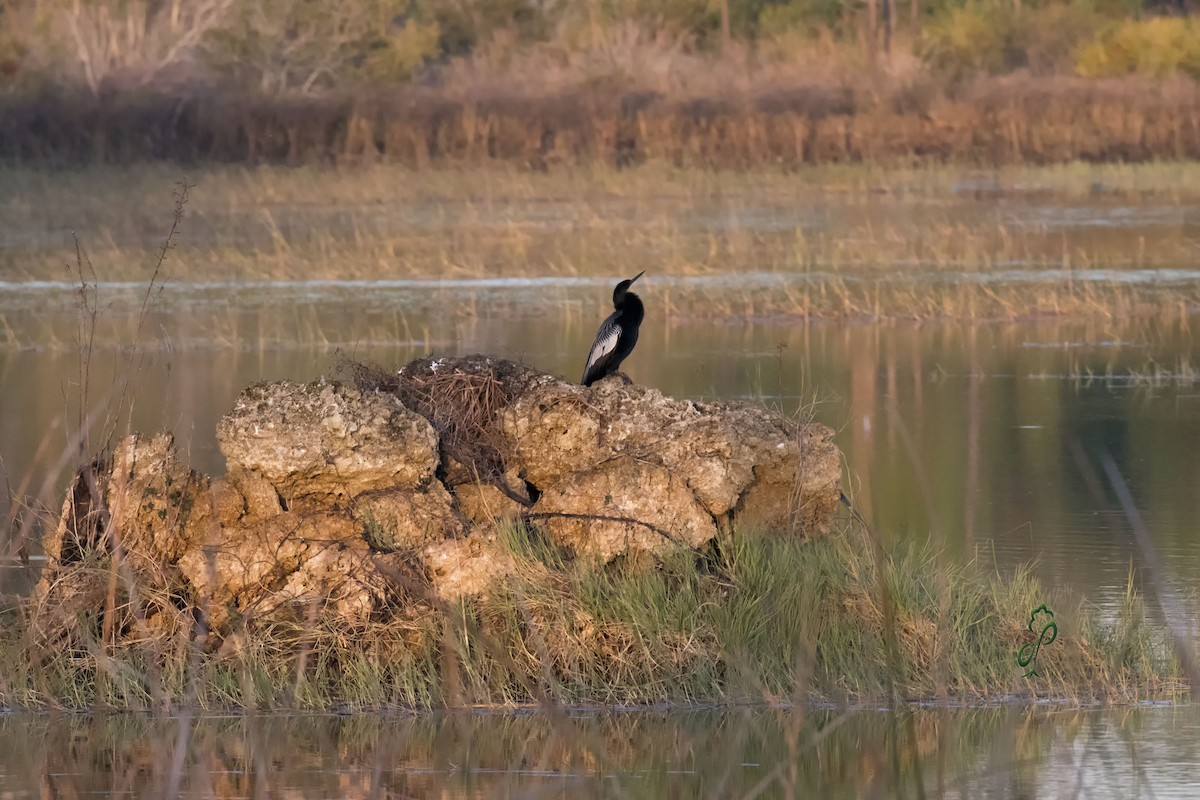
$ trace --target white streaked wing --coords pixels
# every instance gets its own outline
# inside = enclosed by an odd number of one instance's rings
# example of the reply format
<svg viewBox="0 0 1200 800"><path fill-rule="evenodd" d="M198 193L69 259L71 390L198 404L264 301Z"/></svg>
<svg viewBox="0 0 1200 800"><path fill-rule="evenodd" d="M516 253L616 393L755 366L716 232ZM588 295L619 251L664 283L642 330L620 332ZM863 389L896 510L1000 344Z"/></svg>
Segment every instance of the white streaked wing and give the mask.
<svg viewBox="0 0 1200 800"><path fill-rule="evenodd" d="M584 372L585 376L593 367L599 361L615 349L620 334L620 330L615 321L615 315L611 315L602 325L598 332L597 337L589 353Z"/></svg>

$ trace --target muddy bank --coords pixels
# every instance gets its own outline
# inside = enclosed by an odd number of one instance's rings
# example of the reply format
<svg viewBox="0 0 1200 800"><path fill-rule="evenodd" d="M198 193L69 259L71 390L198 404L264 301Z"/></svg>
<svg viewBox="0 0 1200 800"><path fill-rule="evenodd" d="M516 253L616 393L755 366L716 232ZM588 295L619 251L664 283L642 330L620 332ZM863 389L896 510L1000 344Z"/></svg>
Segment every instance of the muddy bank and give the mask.
<svg viewBox="0 0 1200 800"><path fill-rule="evenodd" d="M35 593L35 612L43 637L72 636L83 614L106 608L105 628L127 636L201 628L218 639L239 624L301 619L319 610L356 623L408 612L416 604L487 593L512 573L512 558L497 542L498 526L519 525L536 531L572 558L601 566L619 559L652 563L672 553L706 550L732 529L804 538L826 533L839 498L840 456L828 427L794 422L750 404L676 400L649 388L609 379L587 389L513 363L480 357L414 361L395 373L347 363L331 381L262 383L246 389L216 431L229 471L220 479L197 473L180 459L169 434L129 437L80 472L63 504L60 522L43 541L50 563Z"/></svg>

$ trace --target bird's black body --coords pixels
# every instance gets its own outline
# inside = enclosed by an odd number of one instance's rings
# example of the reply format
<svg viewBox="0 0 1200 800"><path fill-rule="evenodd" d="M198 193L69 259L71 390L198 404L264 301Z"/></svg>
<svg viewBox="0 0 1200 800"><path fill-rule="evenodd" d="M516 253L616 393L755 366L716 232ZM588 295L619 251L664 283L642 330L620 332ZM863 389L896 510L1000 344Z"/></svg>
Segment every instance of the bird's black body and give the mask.
<svg viewBox="0 0 1200 800"><path fill-rule="evenodd" d="M614 290L613 297L614 312L602 324L590 350L581 383L585 386L591 386L595 381L615 373L622 362L632 351L637 342L639 327L644 317L644 307L639 297L628 289L644 272L631 279L621 281Z"/></svg>

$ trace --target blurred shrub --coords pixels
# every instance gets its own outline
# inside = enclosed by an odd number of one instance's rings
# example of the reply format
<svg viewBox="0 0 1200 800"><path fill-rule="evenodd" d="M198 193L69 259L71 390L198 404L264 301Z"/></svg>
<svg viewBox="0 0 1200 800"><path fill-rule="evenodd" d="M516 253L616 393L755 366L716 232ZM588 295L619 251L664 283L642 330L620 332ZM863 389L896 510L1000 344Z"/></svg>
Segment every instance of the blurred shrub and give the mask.
<svg viewBox="0 0 1200 800"><path fill-rule="evenodd" d="M759 14L757 28L760 36L764 38L786 38L790 32L801 32L809 36L816 36L822 32L836 27L843 14L843 0L793 0L789 2L768 4Z"/></svg>
<svg viewBox="0 0 1200 800"><path fill-rule="evenodd" d="M548 39L552 23L548 15L552 4L532 3L527 0L420 0L420 8L424 15L438 26L438 49L444 55L457 56L467 54L502 30L509 30L520 45Z"/></svg>
<svg viewBox="0 0 1200 800"><path fill-rule="evenodd" d="M1056 3L1028 9L1018 16L1015 34L1015 44L1023 51L1024 65L1037 75L1072 71L1075 54L1080 46L1093 37L1111 20L1089 2Z"/></svg>
<svg viewBox="0 0 1200 800"><path fill-rule="evenodd" d="M607 6L606 16L613 22L625 19L631 20L643 27L670 35L686 34L701 45L710 44L720 33L720 6L718 0L611 0L600 5ZM730 0L731 4L737 0Z"/></svg>
<svg viewBox="0 0 1200 800"><path fill-rule="evenodd" d="M736 39L754 39L762 36L771 37L785 32L807 29L810 34L821 26L838 22L849 5L843 0L725 0L728 10L731 36ZM610 22L628 18L643 26L656 27L668 34L685 34L703 48L718 42L721 32L722 0L585 0L605 9Z"/></svg>
<svg viewBox="0 0 1200 800"><path fill-rule="evenodd" d="M21 69L22 62L27 52L27 47L22 37L18 35L16 23L14 19L16 15L11 0L0 0L0 86L14 82Z"/></svg>
<svg viewBox="0 0 1200 800"><path fill-rule="evenodd" d="M654 84L708 80L701 51L717 51L723 9L728 11L731 37L747 45L732 53L753 53L772 70L788 64L807 79L836 81L873 74L879 67L863 35L869 4L864 0L0 0L0 89L30 88L36 85L86 86L99 97L101 90L209 84L214 76L227 85L264 92L308 92L367 83L383 85L405 82L424 65L436 61L444 68L465 64L461 73L497 78L513 64L528 64L530 53L559 66L582 63L586 81L619 73L642 77L648 68L665 77ZM1026 69L1037 75L1071 72L1084 76L1189 74L1200 78L1200 24L1186 19L1129 19L1143 13L1143 0L1021 0L1019 10L1013 0L918 0L895 3L897 33L887 65L889 77L897 79L897 69L941 81ZM905 48L914 38L923 69Z"/></svg>
<svg viewBox="0 0 1200 800"><path fill-rule="evenodd" d="M1078 74L1087 77L1115 76L1140 73L1161 77L1181 72L1200 79L1200 26L1191 19L1158 17L1142 20L1128 20L1118 23L1101 33L1078 49L1073 63Z"/></svg>
<svg viewBox="0 0 1200 800"><path fill-rule="evenodd" d="M195 47L205 34L221 23L235 0L69 0L0 0L0 73L20 78L27 85L34 82L62 86L84 86L98 96L103 88L118 90L184 84L192 75Z"/></svg>
<svg viewBox="0 0 1200 800"><path fill-rule="evenodd" d="M982 72L994 74L1024 65L1024 55L1016 45L1016 15L1010 5L974 4L955 9L929 22L923 30L918 54L930 66L953 77L961 77L974 73Z"/></svg>
<svg viewBox="0 0 1200 800"><path fill-rule="evenodd" d="M6 34L0 33L0 86L16 82L21 72L22 64L27 48L21 40Z"/></svg>
<svg viewBox="0 0 1200 800"><path fill-rule="evenodd" d="M243 86L254 87L266 93L296 90L303 92L364 81L395 82L406 80L417 67L438 54L439 30L436 22L426 22L410 12L408 0L355 0L351 2L329 2L325 0L239 0L223 25L207 34L205 44L205 59L209 68Z"/></svg>
<svg viewBox="0 0 1200 800"><path fill-rule="evenodd" d="M1053 3L1016 9L1008 1L959 7L931 20L924 29L919 47L920 56L931 66L953 77L962 77L981 72L994 74L1025 68L1040 75L1072 68L1074 56L1081 44L1095 36L1108 21L1091 2Z"/></svg>
<svg viewBox="0 0 1200 800"><path fill-rule="evenodd" d="M440 47L439 26L435 23L429 24L410 19L401 25L390 25L381 38L373 41L358 72L362 77L385 83L398 83L408 80L420 66L439 55Z"/></svg>

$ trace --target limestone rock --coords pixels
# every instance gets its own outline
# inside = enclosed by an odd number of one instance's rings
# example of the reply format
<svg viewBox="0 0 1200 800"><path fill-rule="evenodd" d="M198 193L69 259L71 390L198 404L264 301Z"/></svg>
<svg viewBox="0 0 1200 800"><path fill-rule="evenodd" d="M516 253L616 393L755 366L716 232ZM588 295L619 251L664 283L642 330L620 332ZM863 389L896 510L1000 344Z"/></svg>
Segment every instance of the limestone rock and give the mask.
<svg viewBox="0 0 1200 800"><path fill-rule="evenodd" d="M213 479L194 473L177 457L170 434L126 437L111 453L80 468L64 501L61 519L43 542L50 561L35 596L40 628L48 636L74 636L78 619L96 611L98 592L109 597L107 563L117 546L134 587L111 606L112 630L131 636L206 619L215 642L249 626L321 611L355 624L431 599L486 594L528 564L519 565L497 534L497 522L507 517L538 527L567 552L603 561L638 552L656 557L674 549L699 549L731 525L810 537L827 531L839 497L840 457L827 427L788 420L749 403L697 403L665 397L657 390L606 380L586 389L511 362L476 357L416 360L397 372L359 370L353 386L325 382L261 384L248 388L218 426L218 441L229 465L227 475Z"/></svg>
<svg viewBox="0 0 1200 800"><path fill-rule="evenodd" d="M284 510L283 500L272 484L262 473L236 466L229 468L226 478L229 488L234 491L241 501L241 508L236 519L243 520L267 519L280 513Z"/></svg>
<svg viewBox="0 0 1200 800"><path fill-rule="evenodd" d="M754 480L743 494L735 515L739 523L751 528L807 536L821 535L828 532L840 497L841 453L832 441L833 431L825 426L811 424L794 429L791 437L759 450L772 455L753 468Z"/></svg>
<svg viewBox="0 0 1200 800"><path fill-rule="evenodd" d="M201 607L207 607L214 627L222 627L229 613L250 614L272 609L278 605L274 596L310 558L319 557L325 549L345 546L356 538L357 526L350 520L335 516L299 515L293 512L284 512L274 517L241 526L220 528L217 535L199 547L191 549L178 561L178 567L189 583Z"/></svg>
<svg viewBox="0 0 1200 800"><path fill-rule="evenodd" d="M277 606L303 607L314 604L347 620L366 621L376 609L384 605L394 590L389 574L379 568L378 557L364 541L356 537L344 541L319 545L308 552L299 569L292 573L269 601ZM270 613L273 607L264 605L255 610L261 613Z"/></svg>
<svg viewBox="0 0 1200 800"><path fill-rule="evenodd" d="M452 538L460 538L466 534L466 523L454 509L454 499L442 484L435 482L424 490L398 489L373 491L361 494L354 501L352 515L360 522L370 545L381 550L417 550L429 543Z"/></svg>
<svg viewBox="0 0 1200 800"><path fill-rule="evenodd" d="M209 477L195 474L177 458L172 434L162 433L151 438L135 435L124 438L114 450L112 467L107 482L107 506L124 551L132 556L169 564L174 564L193 542L202 540L209 529L212 513Z"/></svg>
<svg viewBox="0 0 1200 800"><path fill-rule="evenodd" d="M535 514L546 514L544 522L554 540L580 553L606 561L634 550L659 554L673 547L698 547L715 538L717 531L714 521L689 490L684 480L662 467L631 459L615 459L600 469L576 475L573 480L557 482L542 494L535 508Z"/></svg>
<svg viewBox="0 0 1200 800"><path fill-rule="evenodd" d="M253 385L241 394L233 411L219 422L216 439L231 469L254 470L264 476L288 504L304 496L350 499L368 490L394 488L421 488L430 485L439 460L437 437L427 420L402 405L392 393L363 393L340 384L324 383L301 385L285 381Z"/></svg>
<svg viewBox="0 0 1200 800"><path fill-rule="evenodd" d="M434 588L439 596L452 599L468 595L483 595L516 571L516 565L511 555L500 546L494 534L477 532L461 540L451 540L427 546L421 554L430 574Z"/></svg>
<svg viewBox="0 0 1200 800"><path fill-rule="evenodd" d="M473 524L483 526L496 523L500 520L518 518L528 511L528 507L517 502L507 495L494 485L485 483L472 482L458 484L453 487L454 497L463 516Z"/></svg>
<svg viewBox="0 0 1200 800"><path fill-rule="evenodd" d="M540 390L517 398L505 411L502 420L511 455L509 464L543 494L534 511L556 510L568 495L577 508L603 508L611 503L604 498L617 495L627 507L641 495L652 494L649 509L674 506L693 498L710 518L707 527L691 521L688 511L675 518L690 531L684 538L696 547L693 535L737 522L762 528L811 535L825 533L837 503L840 479L840 457L829 428L812 422L803 426L759 407L742 403L704 403L666 398L658 390L606 380L587 388L560 383L540 385ZM646 476L641 464L660 467L671 479L657 481L655 491L641 485ZM605 544L584 548L596 552L610 552L614 540L609 532ZM589 497L584 486L593 487L598 494Z"/></svg>

